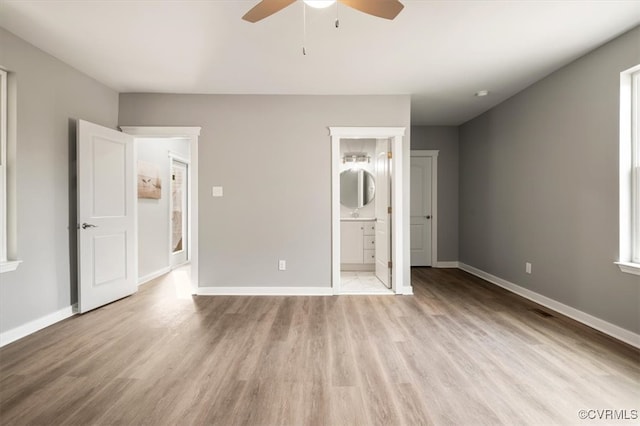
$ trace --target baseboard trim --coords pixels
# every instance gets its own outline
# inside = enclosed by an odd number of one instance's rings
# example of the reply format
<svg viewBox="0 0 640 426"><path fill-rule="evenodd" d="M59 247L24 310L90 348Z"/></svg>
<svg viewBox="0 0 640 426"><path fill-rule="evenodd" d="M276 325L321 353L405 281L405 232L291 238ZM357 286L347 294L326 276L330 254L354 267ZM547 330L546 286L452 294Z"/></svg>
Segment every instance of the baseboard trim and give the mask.
<svg viewBox="0 0 640 426"><path fill-rule="evenodd" d="M76 314L76 305L73 305L47 315L2 333L0 333L0 347L2 347L27 336L72 316Z"/></svg>
<svg viewBox="0 0 640 426"><path fill-rule="evenodd" d="M403 286L401 293L403 295L412 295L414 294L412 286Z"/></svg>
<svg viewBox="0 0 640 426"><path fill-rule="evenodd" d="M459 270L460 269L505 289L537 303L573 319L610 336L637 348L640 348L640 335L579 310L503 279L464 263L460 262Z"/></svg>
<svg viewBox="0 0 640 426"><path fill-rule="evenodd" d="M333 295L333 287L198 287L197 291L197 295L202 296L214 296L218 295L233 296L328 296Z"/></svg>
<svg viewBox="0 0 640 426"><path fill-rule="evenodd" d="M146 275L142 277L138 278L138 286L142 285L158 277L168 273L171 271L171 266L166 267L152 273Z"/></svg>
<svg viewBox="0 0 640 426"><path fill-rule="evenodd" d="M439 268L459 268L460 266L460 262L456 261L438 261L436 267Z"/></svg>

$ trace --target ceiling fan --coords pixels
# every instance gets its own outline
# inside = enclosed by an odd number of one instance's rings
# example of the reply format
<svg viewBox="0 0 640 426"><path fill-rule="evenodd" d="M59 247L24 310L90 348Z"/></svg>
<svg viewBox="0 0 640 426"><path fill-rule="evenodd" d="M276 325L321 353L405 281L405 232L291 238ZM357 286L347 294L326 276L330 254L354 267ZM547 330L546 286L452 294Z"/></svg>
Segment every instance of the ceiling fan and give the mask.
<svg viewBox="0 0 640 426"><path fill-rule="evenodd" d="M391 20L395 18L405 6L399 0L338 0L336 1L364 13L378 17ZM241 18L252 23L259 21L281 10L294 3L297 0L262 0ZM330 6L337 2L334 0L303 0L305 4L315 8L322 8Z"/></svg>

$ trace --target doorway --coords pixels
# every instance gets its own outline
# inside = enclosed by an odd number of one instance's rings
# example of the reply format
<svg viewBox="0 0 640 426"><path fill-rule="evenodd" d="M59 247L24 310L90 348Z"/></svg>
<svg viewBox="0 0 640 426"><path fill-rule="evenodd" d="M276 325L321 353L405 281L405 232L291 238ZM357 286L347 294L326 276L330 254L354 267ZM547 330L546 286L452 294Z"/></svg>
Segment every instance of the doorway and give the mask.
<svg viewBox="0 0 640 426"><path fill-rule="evenodd" d="M437 168L438 150L412 150L410 165L410 185L411 189L410 198L411 202L410 211L410 246L411 266L437 266Z"/></svg>
<svg viewBox="0 0 640 426"><path fill-rule="evenodd" d="M123 132L134 136L137 144L155 140L162 141L168 145L163 154L153 163L167 169L166 179L160 181L161 187L166 189L157 201L152 200L147 204L159 203L164 199L165 207L160 208L165 212L166 218L164 231L157 233L156 237L163 241L158 243L158 252L162 254L165 264L160 268L151 268L156 271L140 277L138 285L171 271L171 269L187 262L191 264L190 269L191 294L196 294L198 287L198 197L192 195L198 193L198 139L200 132L200 127L157 127L135 126L120 126ZM173 201L173 182L174 163L178 173L184 173L184 179L181 186L182 194ZM172 143L178 141L186 143L188 147L188 155L176 149ZM173 224L173 216L174 204L181 207L180 220ZM173 232L174 228L179 228L180 232L176 232L175 247Z"/></svg>
<svg viewBox="0 0 640 426"><path fill-rule="evenodd" d="M393 294L391 290L390 245L391 232L389 228L391 215L390 210L389 186L391 177L389 164L391 160L389 139L343 138L340 142L340 250L340 294Z"/></svg>
<svg viewBox="0 0 640 426"><path fill-rule="evenodd" d="M403 285L402 184L402 140L405 128L337 127L330 127L332 157L332 285L334 294L343 294L341 274L344 264L356 265L355 274L359 268L387 287L383 287L384 291L400 294L410 293L411 287ZM359 190L354 191L356 199L366 200L373 190L380 203L353 207L346 206L341 201L341 181L350 175ZM343 141L360 141L369 139L373 141L373 152L360 149L351 149L349 153L341 150ZM365 167L354 167L354 172L343 174L342 172L353 167L345 166L348 162L358 162L359 156L362 163L370 164L369 176L362 171Z"/></svg>

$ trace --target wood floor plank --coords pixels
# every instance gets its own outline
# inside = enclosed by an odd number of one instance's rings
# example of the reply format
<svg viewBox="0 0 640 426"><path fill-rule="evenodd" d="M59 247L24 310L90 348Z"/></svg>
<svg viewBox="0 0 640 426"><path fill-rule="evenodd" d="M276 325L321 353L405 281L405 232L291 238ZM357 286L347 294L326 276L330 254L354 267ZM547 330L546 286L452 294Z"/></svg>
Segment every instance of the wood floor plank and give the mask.
<svg viewBox="0 0 640 426"><path fill-rule="evenodd" d="M640 409L640 351L457 269L413 268L412 275L415 296L250 297L232 296L180 298L175 289L179 276L170 274L143 286L137 294L81 316L75 316L0 349L0 425L53 424L76 425L342 425L563 424L579 422L578 409Z"/></svg>

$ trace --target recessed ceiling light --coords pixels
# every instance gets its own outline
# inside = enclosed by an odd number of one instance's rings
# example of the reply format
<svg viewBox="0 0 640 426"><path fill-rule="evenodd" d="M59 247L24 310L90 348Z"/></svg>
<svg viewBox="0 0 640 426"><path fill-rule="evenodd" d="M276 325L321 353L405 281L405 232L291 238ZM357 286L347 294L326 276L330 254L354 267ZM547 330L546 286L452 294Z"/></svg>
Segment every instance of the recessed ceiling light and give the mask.
<svg viewBox="0 0 640 426"><path fill-rule="evenodd" d="M475 93L476 98L477 97L483 97L489 95L489 91L487 90L481 90Z"/></svg>

